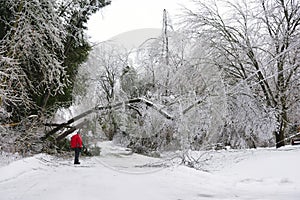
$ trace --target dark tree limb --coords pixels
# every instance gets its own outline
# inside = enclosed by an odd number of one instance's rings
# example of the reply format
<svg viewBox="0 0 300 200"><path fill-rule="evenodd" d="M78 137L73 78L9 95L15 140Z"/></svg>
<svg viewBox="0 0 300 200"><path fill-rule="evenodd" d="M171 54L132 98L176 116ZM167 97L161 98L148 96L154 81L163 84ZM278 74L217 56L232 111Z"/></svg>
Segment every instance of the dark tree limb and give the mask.
<svg viewBox="0 0 300 200"><path fill-rule="evenodd" d="M94 112L95 108L91 109L71 119L66 122L59 125L47 133L42 139L44 140L58 131L64 128L65 128L72 123L84 117L93 112Z"/></svg>
<svg viewBox="0 0 300 200"><path fill-rule="evenodd" d="M54 123L46 123L43 125L51 127L53 126L54 127L60 126L62 124ZM72 128L72 126L65 126L65 128Z"/></svg>
<svg viewBox="0 0 300 200"><path fill-rule="evenodd" d="M61 140L67 136L72 133L76 130L82 128L87 122L85 119L84 121L76 125L70 129L64 132L56 138L56 141L60 141Z"/></svg>
<svg viewBox="0 0 300 200"><path fill-rule="evenodd" d="M158 112L167 119L172 120L176 118L165 111L157 105L150 101L146 99L142 98L134 98L136 99L131 99L126 101L117 103L115 104L103 106L97 106L80 114L76 116L64 123L60 124L56 124L54 123L52 124L48 123L44 125L49 126L56 126L56 127L47 133L42 139L46 139L50 136L62 129L65 128L71 128L58 136L56 140L58 141L62 139L73 132L77 129L81 128L86 122L86 121L80 123L74 126L70 126L70 124L94 112L105 110L114 109L118 109L122 107L122 105L124 105L128 107L137 111L139 115L143 115L138 111L139 110L130 104L142 103L152 108ZM183 115L190 111L193 108L202 103L205 99L202 99L197 101L193 104L184 109L182 113Z"/></svg>
<svg viewBox="0 0 300 200"><path fill-rule="evenodd" d="M66 122L61 124L57 124L57 126L46 134L42 139L44 140L46 139L60 130L64 128L68 128L70 124L94 112L99 111L113 109L118 109L123 105L128 105L138 103L143 103L148 106L153 108L153 109L157 111L166 118L170 120L174 120L174 117L161 109L159 106L148 100L143 98L135 98L137 99L132 99L122 102L117 103L115 104L103 106L97 106L83 113L72 118ZM61 139L74 131L79 127L77 126L81 126L82 124L81 123L73 127L59 136L58 136L57 140L61 140Z"/></svg>

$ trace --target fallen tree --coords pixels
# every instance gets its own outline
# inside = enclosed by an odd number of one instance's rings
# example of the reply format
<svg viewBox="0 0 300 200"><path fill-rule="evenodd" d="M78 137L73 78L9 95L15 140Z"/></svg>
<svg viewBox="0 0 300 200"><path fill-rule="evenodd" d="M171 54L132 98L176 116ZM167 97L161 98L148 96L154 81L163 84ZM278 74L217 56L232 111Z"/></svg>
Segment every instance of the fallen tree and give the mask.
<svg viewBox="0 0 300 200"><path fill-rule="evenodd" d="M70 125L73 123L79 120L92 113L111 109L119 109L124 105L130 108L132 108L132 104L141 103L142 103L152 108L161 114L161 115L170 120L174 120L174 117L165 111L159 106L152 102L146 99L142 98L134 98L136 99L131 99L126 101L117 103L112 105L101 106L97 106L82 113L72 118L66 122L59 124L54 124L48 123L44 125L49 126L56 126L51 131L47 132L45 136L41 139L45 140L52 135L65 128L69 128L69 129L61 134L57 137L56 138L57 141L59 141L76 130L81 128L85 123L86 125L86 121L84 121L76 125L72 126Z"/></svg>

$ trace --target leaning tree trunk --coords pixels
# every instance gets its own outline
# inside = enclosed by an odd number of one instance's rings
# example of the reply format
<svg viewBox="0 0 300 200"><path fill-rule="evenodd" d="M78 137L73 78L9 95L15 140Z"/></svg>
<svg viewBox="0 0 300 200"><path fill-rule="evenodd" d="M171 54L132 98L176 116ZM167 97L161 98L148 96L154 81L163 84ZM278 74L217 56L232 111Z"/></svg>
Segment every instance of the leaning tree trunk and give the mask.
<svg viewBox="0 0 300 200"><path fill-rule="evenodd" d="M74 117L66 122L59 124L46 124L44 125L51 126L55 125L56 127L50 131L45 134L46 135L42 137L42 140L45 140L52 135L61 130L64 128L71 128L72 130L65 131L64 133L59 136L58 136L57 140L61 140L62 139L83 125L84 124L79 124L76 126L70 126L72 123L94 112L105 110L107 110L118 109L122 107L122 105L129 106L129 108L131 108L136 109L129 104L142 103L143 103L148 106L151 107L166 118L170 120L174 120L175 118L171 115L164 111L161 107L146 99L142 98L134 98L136 99L131 99L127 101L117 103L112 105L102 106L97 106L78 115ZM116 123L116 119L114 119L115 124ZM193 108L190 105L189 108ZM140 114L139 110L137 112ZM186 109L187 111L190 109Z"/></svg>

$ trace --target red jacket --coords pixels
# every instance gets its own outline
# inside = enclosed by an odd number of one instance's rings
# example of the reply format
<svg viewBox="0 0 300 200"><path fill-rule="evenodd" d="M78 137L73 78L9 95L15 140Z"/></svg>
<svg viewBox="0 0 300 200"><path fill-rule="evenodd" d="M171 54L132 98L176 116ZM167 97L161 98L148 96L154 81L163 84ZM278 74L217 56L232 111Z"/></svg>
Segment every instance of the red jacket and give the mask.
<svg viewBox="0 0 300 200"><path fill-rule="evenodd" d="M71 148L82 148L82 139L81 137L78 133L74 135L71 137L71 143L70 141Z"/></svg>

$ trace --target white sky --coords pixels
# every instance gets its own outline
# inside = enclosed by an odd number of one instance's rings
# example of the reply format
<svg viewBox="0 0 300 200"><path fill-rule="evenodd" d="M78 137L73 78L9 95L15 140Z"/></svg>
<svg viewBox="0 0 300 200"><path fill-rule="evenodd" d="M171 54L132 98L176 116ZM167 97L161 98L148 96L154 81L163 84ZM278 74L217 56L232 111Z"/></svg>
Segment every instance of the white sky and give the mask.
<svg viewBox="0 0 300 200"><path fill-rule="evenodd" d="M143 28L162 28L163 9L167 10L171 18L180 13L181 5L186 4L190 0L112 0L111 4L92 16L88 23L88 34L93 42L98 42L103 41L109 39L114 36L131 30Z"/></svg>

